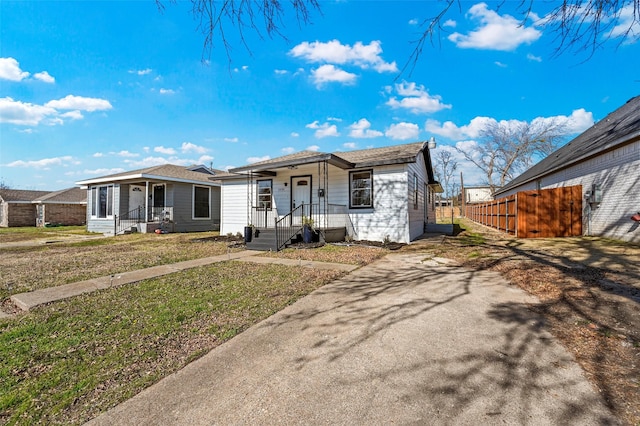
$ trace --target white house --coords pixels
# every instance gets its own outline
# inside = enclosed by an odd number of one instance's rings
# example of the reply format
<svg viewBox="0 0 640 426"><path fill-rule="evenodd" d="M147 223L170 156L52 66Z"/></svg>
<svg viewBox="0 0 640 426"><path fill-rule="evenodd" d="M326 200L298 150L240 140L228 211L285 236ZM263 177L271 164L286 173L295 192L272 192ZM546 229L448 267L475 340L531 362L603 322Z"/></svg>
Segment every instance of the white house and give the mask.
<svg viewBox="0 0 640 426"><path fill-rule="evenodd" d="M496 199L522 191L581 185L584 199L582 217L584 234L619 239L634 242L640 242L640 222L633 219L640 211L640 96L636 96L574 139L538 163L495 193Z"/></svg>
<svg viewBox="0 0 640 426"><path fill-rule="evenodd" d="M327 153L304 151L232 169L227 176L218 176L222 183L221 194L221 234L243 232L248 224L259 230L258 237L263 239L271 228L298 227L287 232L297 232L301 223L311 221L322 236L329 237L325 230L343 229L351 238L358 240L409 242L424 234L426 223L435 223L433 192L441 189L434 177L427 143L420 142L410 144L346 152ZM271 243L262 248L278 249L295 235L280 237L279 247L273 247Z"/></svg>

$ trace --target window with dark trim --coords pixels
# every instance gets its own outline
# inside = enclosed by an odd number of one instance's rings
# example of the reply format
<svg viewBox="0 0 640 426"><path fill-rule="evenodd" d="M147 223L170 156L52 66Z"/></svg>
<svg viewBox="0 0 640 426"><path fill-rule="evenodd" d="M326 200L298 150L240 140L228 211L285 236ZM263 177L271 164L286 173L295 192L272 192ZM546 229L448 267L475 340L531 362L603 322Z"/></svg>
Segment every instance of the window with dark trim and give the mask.
<svg viewBox="0 0 640 426"><path fill-rule="evenodd" d="M361 171L357 171L349 172L349 185L350 189L349 198L350 208L369 208L373 207L373 189L372 170L363 170Z"/></svg>
<svg viewBox="0 0 640 426"><path fill-rule="evenodd" d="M270 179L268 180L261 180L257 181L257 196L258 208L263 209L272 209L272 180Z"/></svg>
<svg viewBox="0 0 640 426"><path fill-rule="evenodd" d="M419 189L418 184L418 177L416 173L414 173L413 176L413 201L414 209L417 210L418 208Z"/></svg>
<svg viewBox="0 0 640 426"><path fill-rule="evenodd" d="M193 191L193 219L210 219L210 194L211 190L210 187L196 186L194 184Z"/></svg>
<svg viewBox="0 0 640 426"><path fill-rule="evenodd" d="M113 185L107 185L103 186L94 186L91 190L91 216L98 218L107 218L113 216Z"/></svg>

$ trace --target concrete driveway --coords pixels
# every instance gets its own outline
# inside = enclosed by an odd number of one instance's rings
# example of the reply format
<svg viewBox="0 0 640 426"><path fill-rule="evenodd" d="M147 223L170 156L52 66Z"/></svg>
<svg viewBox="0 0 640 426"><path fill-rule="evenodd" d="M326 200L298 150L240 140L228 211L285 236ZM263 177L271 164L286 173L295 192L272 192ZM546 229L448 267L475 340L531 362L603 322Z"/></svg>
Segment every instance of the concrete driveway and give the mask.
<svg viewBox="0 0 640 426"><path fill-rule="evenodd" d="M322 288L224 344L189 365L89 423L94 425L327 424L425 424L446 425L475 424L590 425L618 423L583 376L582 370L544 328L539 318L526 309L526 303L536 303L522 291L508 285L497 273L473 271L423 260L419 255L390 255Z"/></svg>

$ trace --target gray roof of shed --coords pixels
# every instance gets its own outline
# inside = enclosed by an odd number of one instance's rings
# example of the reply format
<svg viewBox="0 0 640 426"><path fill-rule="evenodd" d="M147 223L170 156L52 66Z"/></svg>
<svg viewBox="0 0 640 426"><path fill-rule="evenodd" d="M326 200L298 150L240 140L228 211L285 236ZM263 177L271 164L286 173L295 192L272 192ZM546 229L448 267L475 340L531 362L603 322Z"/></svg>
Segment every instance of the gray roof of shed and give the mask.
<svg viewBox="0 0 640 426"><path fill-rule="evenodd" d="M552 173L569 167L575 164L586 160L625 144L630 143L640 138L640 96L636 96L619 108L611 113L587 130L514 179L495 193L499 194Z"/></svg>
<svg viewBox="0 0 640 426"><path fill-rule="evenodd" d="M129 180L143 179L156 180L164 180L182 182L192 182L214 184L218 174L224 174L227 172L211 169L216 174L211 174L189 170L194 166L182 166L169 164L165 164L109 175L95 178L91 178L75 183L81 185Z"/></svg>

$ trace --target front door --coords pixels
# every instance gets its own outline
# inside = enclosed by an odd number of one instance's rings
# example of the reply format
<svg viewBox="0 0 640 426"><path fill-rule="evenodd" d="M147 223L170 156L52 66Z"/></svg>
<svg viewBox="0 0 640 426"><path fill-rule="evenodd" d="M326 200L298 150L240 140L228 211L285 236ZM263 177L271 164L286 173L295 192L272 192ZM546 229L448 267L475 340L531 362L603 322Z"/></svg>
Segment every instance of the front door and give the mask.
<svg viewBox="0 0 640 426"><path fill-rule="evenodd" d="M291 190L292 210L301 205L306 205L303 208L302 215L307 216L311 216L311 199L312 181L311 176L302 176L298 177L293 177L291 181Z"/></svg>
<svg viewBox="0 0 640 426"><path fill-rule="evenodd" d="M144 219L145 197L145 190L144 186L140 185L135 185L131 184L129 188L129 203L130 219Z"/></svg>

